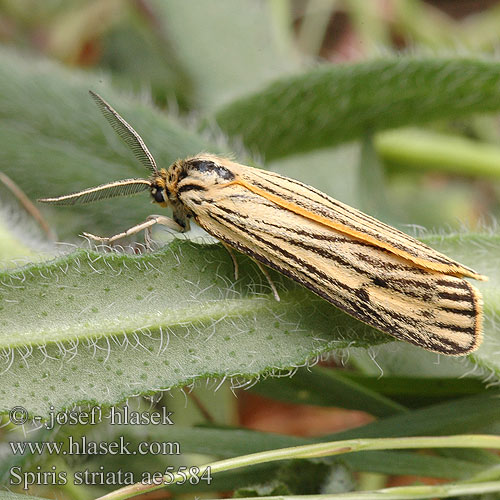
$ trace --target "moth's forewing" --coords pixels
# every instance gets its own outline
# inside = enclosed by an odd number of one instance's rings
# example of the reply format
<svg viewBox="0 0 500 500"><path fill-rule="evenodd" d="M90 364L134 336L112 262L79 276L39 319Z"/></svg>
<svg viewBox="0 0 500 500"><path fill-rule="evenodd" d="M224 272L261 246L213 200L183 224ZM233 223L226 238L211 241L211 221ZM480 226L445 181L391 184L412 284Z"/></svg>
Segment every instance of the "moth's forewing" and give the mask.
<svg viewBox="0 0 500 500"><path fill-rule="evenodd" d="M214 182L217 170L194 171L183 178L179 185L179 199L193 214L198 224L211 234L242 252L283 273L356 318L384 332L432 351L452 355L460 355L473 351L481 342L482 306L480 293L463 278L424 268L385 249L366 242L288 209L233 181L244 175L246 182L254 176L255 185L313 212L325 216L336 202L322 193L311 191L310 196L314 202L307 206L308 187L289 179L274 175L268 176L264 184L262 171L229 162L221 165L235 175L233 180L221 178ZM443 262L461 269L468 269L422 244L412 246L413 238L407 236L406 242L416 254L433 256L432 262ZM205 189L182 189L183 185L193 185L193 178L199 184L206 174ZM300 190L300 197L294 197L293 186ZM364 214L356 211L356 224ZM384 230L387 226L379 223Z"/></svg>

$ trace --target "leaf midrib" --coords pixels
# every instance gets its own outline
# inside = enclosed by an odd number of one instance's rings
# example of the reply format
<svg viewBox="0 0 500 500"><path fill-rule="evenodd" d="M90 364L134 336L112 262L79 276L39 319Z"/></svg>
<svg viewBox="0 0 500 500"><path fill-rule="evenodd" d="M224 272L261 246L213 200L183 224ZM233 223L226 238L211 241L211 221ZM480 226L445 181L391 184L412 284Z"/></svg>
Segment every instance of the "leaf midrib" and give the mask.
<svg viewBox="0 0 500 500"><path fill-rule="evenodd" d="M53 335L53 330L45 328L32 332L28 342L0 344L0 348L13 348L29 346L45 345L63 341L95 339L96 335L100 337L110 336L123 337L128 334L143 331L158 331L162 328L172 328L178 326L217 321L228 317L243 317L253 316L263 310L277 310L287 307L288 302L294 302L293 296L299 295L295 291L290 291L280 294L281 301L277 302L270 296L259 296L242 299L224 299L212 302L205 302L198 305L168 310L164 315L160 310L156 316L151 311L146 314L134 313L128 316L115 317L107 321L100 318L90 324L80 323L65 327L58 323L57 332L64 330L64 338L60 333ZM20 336L27 333L23 330L11 332L11 336Z"/></svg>

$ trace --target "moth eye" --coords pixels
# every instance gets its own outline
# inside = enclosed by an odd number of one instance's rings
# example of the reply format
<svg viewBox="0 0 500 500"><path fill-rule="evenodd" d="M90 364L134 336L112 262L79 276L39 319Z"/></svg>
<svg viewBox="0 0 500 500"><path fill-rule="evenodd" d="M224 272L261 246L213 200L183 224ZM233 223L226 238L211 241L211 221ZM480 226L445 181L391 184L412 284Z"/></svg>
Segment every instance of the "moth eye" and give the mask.
<svg viewBox="0 0 500 500"><path fill-rule="evenodd" d="M166 201L164 195L163 191L157 188L158 187L153 187L151 191L151 194L155 201L159 203L162 203Z"/></svg>

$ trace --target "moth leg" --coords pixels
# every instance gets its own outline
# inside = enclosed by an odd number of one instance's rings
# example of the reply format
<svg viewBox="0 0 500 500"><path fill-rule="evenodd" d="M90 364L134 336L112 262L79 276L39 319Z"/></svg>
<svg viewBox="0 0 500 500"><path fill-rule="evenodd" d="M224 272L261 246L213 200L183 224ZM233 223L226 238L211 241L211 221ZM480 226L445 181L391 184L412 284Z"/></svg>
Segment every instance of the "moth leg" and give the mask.
<svg viewBox="0 0 500 500"><path fill-rule="evenodd" d="M280 302L280 298L277 290L275 285L270 276L267 270L261 263L256 260L254 260L258 267L261 272L263 273L267 280L270 286L273 293L274 297L277 302Z"/></svg>
<svg viewBox="0 0 500 500"><path fill-rule="evenodd" d="M239 273L239 266L233 250L232 247L231 247L224 242L220 241L229 254L232 260L234 272L234 279L238 281Z"/></svg>
<svg viewBox="0 0 500 500"><path fill-rule="evenodd" d="M256 264L267 280L273 293L275 300L279 302L280 298L277 290L275 285L270 276L267 270L261 263L256 260L252 259ZM239 275L239 266L234 252L232 247L221 241L221 245L222 244L229 254L232 260L234 268L234 275L236 281Z"/></svg>
<svg viewBox="0 0 500 500"><path fill-rule="evenodd" d="M152 239L152 232L151 228L153 224L158 224L169 228L176 232L186 232L189 228L189 224L186 219L186 224L184 227L179 224L174 220L168 217L160 215L151 215L146 218L146 222L150 222L153 221L153 223L145 228L145 243L147 248L151 249Z"/></svg>
<svg viewBox="0 0 500 500"><path fill-rule="evenodd" d="M102 237L93 235L89 233L83 233L86 237L99 242L110 245L114 242L125 237L138 233L143 230L145 231L145 238L146 246L150 247L151 241L151 227L157 223L163 225L180 232L184 231L185 229L174 221L174 220L164 216L158 215L152 215L147 217L146 221L130 228L127 230L110 237Z"/></svg>

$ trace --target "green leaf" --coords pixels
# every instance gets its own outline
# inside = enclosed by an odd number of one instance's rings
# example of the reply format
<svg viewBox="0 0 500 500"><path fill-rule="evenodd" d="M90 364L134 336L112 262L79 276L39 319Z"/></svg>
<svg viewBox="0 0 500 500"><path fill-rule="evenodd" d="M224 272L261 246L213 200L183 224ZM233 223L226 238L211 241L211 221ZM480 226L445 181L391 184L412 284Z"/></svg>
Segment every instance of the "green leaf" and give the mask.
<svg viewBox="0 0 500 500"><path fill-rule="evenodd" d="M179 241L158 252L139 256L113 253L104 254L81 250L48 263L29 266L12 272L0 274L1 313L0 320L0 346L3 350L3 385L0 389L2 412L21 403L33 414L45 415L50 404L59 409L79 403L94 402L105 405L115 404L134 394L144 394L187 384L199 378L214 377L254 378L264 373L296 367L324 352L347 347L373 345L390 339L337 309L292 281L273 273L281 295L281 303L273 300L267 283L253 263L246 258L241 259L241 280L234 282L231 259L220 246L198 245ZM449 255L471 264L479 250L486 267L478 270L490 275L491 281L482 286L487 317L485 345L474 355L478 362L498 373L498 360L489 349L498 339L498 329L491 318L498 313L499 254L494 236L443 236L436 244L438 249L447 249Z"/></svg>
<svg viewBox="0 0 500 500"><path fill-rule="evenodd" d="M417 475L425 477L431 477L451 479L461 479L468 478L481 471L485 468L468 460L460 460L452 457L448 458L444 458L430 455L419 455L418 453L398 452L382 452L374 451L350 456L346 462L355 470L374 473L405 475Z"/></svg>
<svg viewBox="0 0 500 500"><path fill-rule="evenodd" d="M488 390L486 384L476 378L436 377L409 377L385 375L381 377L364 375L356 372L342 370L341 373L344 377L365 388L374 391L410 408L423 406L454 398L468 396L481 393Z"/></svg>
<svg viewBox="0 0 500 500"><path fill-rule="evenodd" d="M361 149L357 142L326 149L317 150L302 154L281 158L268 164L270 170L285 176L295 179L312 186L320 186L323 192L344 203L359 207L362 202L359 198L359 189L358 184L360 175L357 168L362 164Z"/></svg>
<svg viewBox="0 0 500 500"><path fill-rule="evenodd" d="M252 391L270 398L297 404L302 404L340 407L350 409L364 411L377 416L384 416L404 412L406 408L377 393L350 379L341 372L322 368L314 368L308 371L302 370L292 377L284 378L270 378L253 387Z"/></svg>
<svg viewBox="0 0 500 500"><path fill-rule="evenodd" d="M3 267L14 267L17 265L13 261L14 259L25 258L34 258L37 254L23 242L13 230L5 223L3 215L0 212L0 239L1 243L0 248L0 265Z"/></svg>
<svg viewBox="0 0 500 500"><path fill-rule="evenodd" d="M88 252L82 250L47 264L29 266L14 273L0 275L1 289L0 347L6 353L2 361L5 372L0 390L2 411L21 403L32 413L45 415L50 404L57 408L64 408L77 403L94 402L105 405L119 402L134 394L144 394L189 383L195 379L210 377L255 377L274 368L283 369L304 363L307 359L331 349L387 341L388 337L354 320L293 282L274 275L281 292L281 302L275 302L264 278L250 259L242 259L241 280L234 284L232 264L227 252L219 246L196 245L179 241L158 253L139 256Z"/></svg>
<svg viewBox="0 0 500 500"><path fill-rule="evenodd" d="M167 427L152 425L144 427L110 425L107 420L96 426L88 426L87 441L115 442L124 435L132 450L147 437L148 442L166 441L178 443L184 454L201 454L224 458L228 458L267 450L327 441L329 437L310 439L231 428L186 428L176 413L173 417L176 425ZM446 435L461 430L465 432L479 431L484 422L498 419L500 409L496 402L499 394L497 390L493 395L485 395L439 404L393 417L385 418L362 427L348 431L351 437L382 434L386 436L415 435ZM355 471L374 472L393 474L413 474L454 479L468 478L484 470L483 462L476 462L477 450L469 449L472 454L461 459L423 455L419 453L386 451L373 451L342 455L339 459ZM277 474L274 464L266 464L228 473L223 477L216 473L214 483L208 487L204 484L190 487L189 491L205 491L219 488L230 489L246 484L257 484L262 477L271 478ZM107 470L114 470L120 467L119 457L110 462L110 456L88 456L84 467L97 471L101 465ZM163 458L156 456L147 455L141 457L140 464L130 465L139 475L141 471L162 469ZM41 434L30 434L32 440L45 440ZM186 485L172 487L172 491L185 491ZM187 457L182 456L179 463L185 466ZM75 429L65 429L74 435ZM61 440L60 433L56 440Z"/></svg>
<svg viewBox="0 0 500 500"><path fill-rule="evenodd" d="M454 435L467 432L476 432L486 425L497 420L500 416L500 407L498 403L499 391L493 392L426 407L407 413L386 418L382 420L370 423L364 426L324 436L322 439L345 439L367 437L375 437L433 435Z"/></svg>
<svg viewBox="0 0 500 500"><path fill-rule="evenodd" d="M42 497L28 496L30 495L12 493L12 492L6 490L2 490L1 492L0 490L0 499L3 500L43 500L43 498Z"/></svg>
<svg viewBox="0 0 500 500"><path fill-rule="evenodd" d="M359 203L357 206L358 209L370 214L375 217L387 220L389 215L388 206L388 199L383 167L375 150L372 135L367 135L363 139L358 171L358 195Z"/></svg>
<svg viewBox="0 0 500 500"><path fill-rule="evenodd" d="M389 57L366 62L321 67L299 75L278 80L260 91L228 104L216 113L217 123L228 135L241 138L247 147L264 155L268 160L329 146L340 142L358 139L366 133L410 124L414 125L440 119L463 117L475 113L494 111L500 109L500 91L498 85L500 62L469 57Z"/></svg>
<svg viewBox="0 0 500 500"><path fill-rule="evenodd" d="M146 88L151 89L153 101L166 106L171 105L183 111L188 110L192 99L192 89L193 83L187 74L182 61L175 49L175 45L168 32L158 24L158 14L154 8L150 10L141 8L141 4L127 4L128 10L128 16L120 23L104 33L101 40L102 50L99 60L99 65L112 73L114 85L124 89L129 93L131 89L140 94ZM124 14L126 10L122 8L120 14Z"/></svg>

